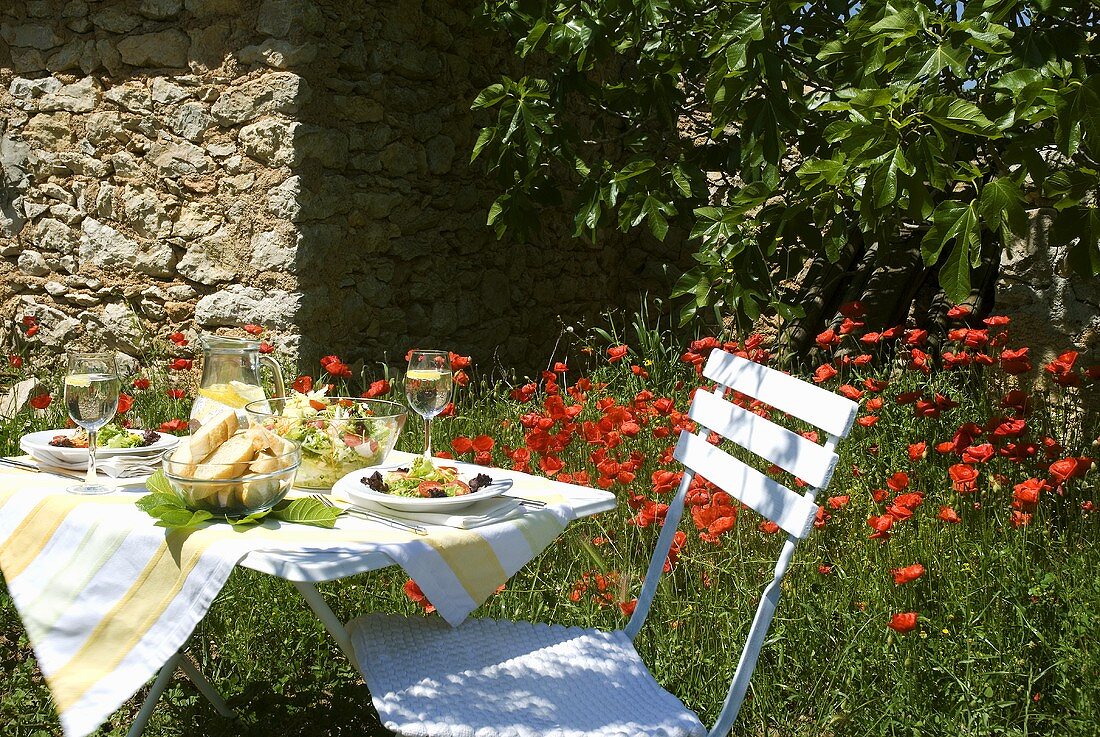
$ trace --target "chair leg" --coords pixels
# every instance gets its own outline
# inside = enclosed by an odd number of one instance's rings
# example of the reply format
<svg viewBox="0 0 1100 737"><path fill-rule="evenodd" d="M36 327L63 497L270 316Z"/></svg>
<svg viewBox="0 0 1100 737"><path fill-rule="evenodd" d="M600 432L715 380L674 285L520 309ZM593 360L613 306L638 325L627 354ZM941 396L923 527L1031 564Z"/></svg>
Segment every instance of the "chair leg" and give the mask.
<svg viewBox="0 0 1100 737"><path fill-rule="evenodd" d="M353 645L344 625L327 604L316 588L314 584L310 582L295 581L292 582L314 612L352 665L357 668L358 664Z"/></svg>

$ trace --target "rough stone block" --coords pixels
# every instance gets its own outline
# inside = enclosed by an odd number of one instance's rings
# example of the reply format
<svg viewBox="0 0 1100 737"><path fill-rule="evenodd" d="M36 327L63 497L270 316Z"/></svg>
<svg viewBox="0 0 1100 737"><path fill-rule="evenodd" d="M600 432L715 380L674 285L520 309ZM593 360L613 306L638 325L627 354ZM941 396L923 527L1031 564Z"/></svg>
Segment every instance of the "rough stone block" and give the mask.
<svg viewBox="0 0 1100 737"><path fill-rule="evenodd" d="M178 68L186 67L190 45L190 38L182 31L171 29L165 31L124 37L117 43L117 50L123 62L132 66L161 68L159 67Z"/></svg>
<svg viewBox="0 0 1100 737"><path fill-rule="evenodd" d="M301 104L308 100L309 88L305 81L297 75L289 72L274 72L248 82L228 88L214 104L211 111L213 115L221 125L226 127L247 122L263 116L277 113L292 114L297 112Z"/></svg>
<svg viewBox="0 0 1100 737"><path fill-rule="evenodd" d="M195 308L195 324L211 327L229 325L241 325L249 323L261 323L277 330L293 328L300 307L301 295L274 288L264 289L234 284L199 300Z"/></svg>

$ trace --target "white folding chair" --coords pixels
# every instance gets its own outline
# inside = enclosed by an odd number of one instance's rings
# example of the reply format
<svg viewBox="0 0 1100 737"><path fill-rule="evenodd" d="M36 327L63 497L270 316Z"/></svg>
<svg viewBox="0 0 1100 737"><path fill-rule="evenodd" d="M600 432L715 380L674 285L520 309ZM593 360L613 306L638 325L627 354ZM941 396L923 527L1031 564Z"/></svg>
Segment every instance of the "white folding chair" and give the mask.
<svg viewBox="0 0 1100 737"><path fill-rule="evenodd" d="M698 434L682 433L674 455L687 468L669 509L634 612L625 629L611 632L524 622L474 619L454 629L435 618L368 615L348 623L361 669L384 726L406 737L697 737L709 734L697 716L656 682L632 645L651 605L683 508L686 493L696 472L786 530L788 536L777 561L773 579L764 590L722 710L709 737L727 736L737 715L780 596L780 584L799 540L808 536L817 512L815 493L827 487L837 462L835 446L850 430L858 408L854 402L770 368L715 350L705 366L704 376L719 384L713 393L697 392L689 416L701 426ZM742 392L824 431L828 437L822 446L723 399L727 388ZM710 429L807 483L807 491L799 495L706 441Z"/></svg>

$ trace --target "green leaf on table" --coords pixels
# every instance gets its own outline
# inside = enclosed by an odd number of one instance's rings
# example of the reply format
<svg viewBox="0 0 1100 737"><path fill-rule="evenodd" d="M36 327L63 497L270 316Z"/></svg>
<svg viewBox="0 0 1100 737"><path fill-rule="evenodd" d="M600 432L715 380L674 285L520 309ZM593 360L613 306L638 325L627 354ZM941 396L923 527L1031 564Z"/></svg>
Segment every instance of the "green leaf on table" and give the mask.
<svg viewBox="0 0 1100 737"><path fill-rule="evenodd" d="M329 506L317 500L309 498L301 498L282 502L272 508L269 517L285 522L310 525L328 528L334 527L336 519L344 512L340 509Z"/></svg>
<svg viewBox="0 0 1100 737"><path fill-rule="evenodd" d="M159 494L168 495L176 498L174 493L169 483L162 470L157 469L146 481L146 489L154 494Z"/></svg>
<svg viewBox="0 0 1100 737"><path fill-rule="evenodd" d="M187 528L194 527L214 517L210 512L203 510L189 510L173 492L165 493L161 491L154 491L137 500L136 506L157 520L156 525L171 529ZM164 482L163 475L159 472L147 481L147 487L158 481ZM159 474L161 479L155 479Z"/></svg>

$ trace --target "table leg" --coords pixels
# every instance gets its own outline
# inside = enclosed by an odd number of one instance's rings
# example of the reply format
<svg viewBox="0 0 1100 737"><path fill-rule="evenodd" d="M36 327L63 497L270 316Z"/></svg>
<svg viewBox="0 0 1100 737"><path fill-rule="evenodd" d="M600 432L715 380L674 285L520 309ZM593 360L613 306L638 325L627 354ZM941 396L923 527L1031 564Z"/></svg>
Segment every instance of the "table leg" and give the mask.
<svg viewBox="0 0 1100 737"><path fill-rule="evenodd" d="M143 732L160 697L166 689L178 666L197 688L200 692L214 707L220 715L226 718L234 718L235 714L207 678L199 671L197 666L187 654L181 649L174 654L162 667L126 737L139 737Z"/></svg>
<svg viewBox="0 0 1100 737"><path fill-rule="evenodd" d="M177 651L162 667L133 724L128 732L127 737L139 737L143 732L159 698L166 688L183 657L182 651Z"/></svg>
<svg viewBox="0 0 1100 737"><path fill-rule="evenodd" d="M293 581L292 582L338 645L353 666L358 667L353 645L343 624L327 604L312 582Z"/></svg>
<svg viewBox="0 0 1100 737"><path fill-rule="evenodd" d="M179 661L179 666L200 692L214 707L219 714L226 718L235 718L235 714L211 683L200 671L189 655L183 653Z"/></svg>

